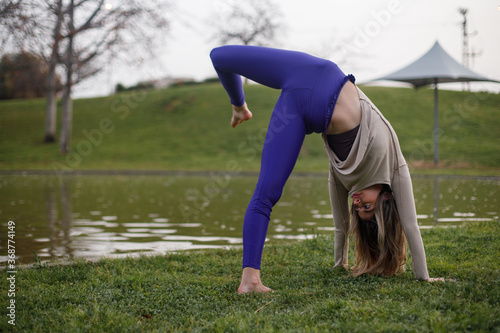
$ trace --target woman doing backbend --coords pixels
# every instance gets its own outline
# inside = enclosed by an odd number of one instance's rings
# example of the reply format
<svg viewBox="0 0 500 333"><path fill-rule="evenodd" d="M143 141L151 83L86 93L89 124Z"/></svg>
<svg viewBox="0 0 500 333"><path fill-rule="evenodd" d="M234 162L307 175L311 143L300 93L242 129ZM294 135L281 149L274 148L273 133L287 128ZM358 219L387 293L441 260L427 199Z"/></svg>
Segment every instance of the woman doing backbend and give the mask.
<svg viewBox="0 0 500 333"><path fill-rule="evenodd" d="M406 259L406 239L410 248L415 275L417 279L433 281L428 275L425 252L418 226L410 176L407 164L401 152L396 134L389 123L375 106L354 84L354 77L343 73L333 62L299 52L252 46L223 46L212 50L210 56L222 84L229 96L233 108L232 127L253 117L245 101L241 76L275 89L281 89L281 93L272 113L263 148L260 174L257 185L245 215L243 229L243 271L238 293L271 291L260 280L260 265L272 208L279 200L286 182L294 167L306 134L321 133L330 162L330 195L335 227L335 266L347 267L348 235L354 233L356 261L353 271L354 275L371 274L390 276L403 272ZM354 200L350 211L348 207L349 195Z"/></svg>

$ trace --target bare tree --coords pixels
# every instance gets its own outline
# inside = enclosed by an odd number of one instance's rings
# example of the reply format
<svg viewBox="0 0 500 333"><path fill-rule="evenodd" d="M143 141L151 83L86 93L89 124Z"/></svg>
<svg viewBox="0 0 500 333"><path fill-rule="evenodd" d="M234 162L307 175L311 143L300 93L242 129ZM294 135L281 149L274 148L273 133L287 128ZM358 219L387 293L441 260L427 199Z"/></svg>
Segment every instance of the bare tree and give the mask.
<svg viewBox="0 0 500 333"><path fill-rule="evenodd" d="M72 89L74 85L100 72L108 62L103 59L111 53L118 60L126 59L129 64L154 56L154 49L162 42L167 30L173 0L124 0L118 1L106 0L0 0L0 35L4 35L3 31L12 31L11 37L8 41L11 48L21 48L40 55L46 60L49 68L47 78L47 95L45 133L45 142L54 142L56 131L56 115L57 73L64 74L65 82L63 91L62 124L60 143L60 150L64 153L69 151L72 121Z"/></svg>
<svg viewBox="0 0 500 333"><path fill-rule="evenodd" d="M30 20L26 9L28 8L27 0L0 0L0 53L5 50L5 46L10 42L22 40L22 32L30 30L30 25L34 23Z"/></svg>
<svg viewBox="0 0 500 333"><path fill-rule="evenodd" d="M63 59L63 63L66 69L66 80L62 103L62 123L60 143L60 149L61 153L69 153L70 142L72 131L72 118L73 113L71 93L73 84L74 52L74 39L76 35L74 23L74 0L71 0L67 10L68 17L67 28L67 42L66 51Z"/></svg>
<svg viewBox="0 0 500 333"><path fill-rule="evenodd" d="M0 3L0 18L5 19L17 15L17 12L21 10L22 6L22 0L1 0Z"/></svg>
<svg viewBox="0 0 500 333"><path fill-rule="evenodd" d="M47 143L56 142L56 113L57 109L56 104L56 71L58 63L60 62L59 57L59 44L63 37L62 38L61 30L63 18L63 0L57 0L53 6L54 7L48 7L52 12L55 17L54 27L52 33L52 46L50 49L50 55L47 60L49 67L48 73L46 79L47 80L46 85L47 89L46 96L46 109L45 132L45 136L44 141Z"/></svg>
<svg viewBox="0 0 500 333"><path fill-rule="evenodd" d="M309 49L308 52L316 56L327 59L330 59L342 68L346 70L357 71L364 69L363 63L366 63L366 58L370 56L368 51L362 49L353 42L355 39L356 35L350 35L346 37L339 37L335 34L327 36L319 43Z"/></svg>
<svg viewBox="0 0 500 333"><path fill-rule="evenodd" d="M68 153L70 144L72 121L72 101L71 94L73 85L99 72L103 67L102 56L114 50L114 54L123 54L132 59L138 60L152 54L156 40L160 40L157 32L164 32L168 25L167 17L169 4L165 1L155 0L146 2L131 0L122 1L119 6L113 7L110 3L106 3L102 0L71 0L65 11L65 17L63 26L65 50L64 54L58 56L64 65L66 73L66 82L64 90L62 108L62 125L60 143L60 149L62 153Z"/></svg>
<svg viewBox="0 0 500 333"><path fill-rule="evenodd" d="M250 0L225 4L220 8L219 16L216 27L217 31L215 36L218 41L223 44L234 43L241 43L245 45L267 45L275 41L281 28L280 22L282 15L278 7L270 0Z"/></svg>

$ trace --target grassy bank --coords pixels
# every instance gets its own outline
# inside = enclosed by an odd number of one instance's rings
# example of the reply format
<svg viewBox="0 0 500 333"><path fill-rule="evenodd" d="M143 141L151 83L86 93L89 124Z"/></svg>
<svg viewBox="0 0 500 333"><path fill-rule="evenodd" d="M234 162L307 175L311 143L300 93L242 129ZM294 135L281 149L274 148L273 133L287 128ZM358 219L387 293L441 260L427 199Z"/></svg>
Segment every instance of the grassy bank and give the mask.
<svg viewBox="0 0 500 333"><path fill-rule="evenodd" d="M239 282L241 250L213 250L134 259L106 260L96 263L81 262L65 266L40 266L29 269L19 269L16 278L16 325L13 331L34 332L86 332L215 331L219 332L260 331L419 332L496 331L500 328L500 225L491 223L471 223L461 228L422 230L428 258L428 265L431 276L457 279L456 283L428 283L414 280L410 260L407 264L407 272L400 276L391 278L369 277L353 278L344 270L332 270L333 252L332 239L322 237L286 245L276 243L267 245L264 257L263 281L275 290L274 294L237 296L236 291ZM0 331L11 329L5 316L1 316ZM1 295L7 295L6 282L1 284ZM6 308L8 299L2 296L1 307ZM6 281L6 274L4 270L0 275Z"/></svg>
<svg viewBox="0 0 500 333"><path fill-rule="evenodd" d="M230 128L230 106L225 92L220 84L207 84L159 91L123 93L103 98L76 100L74 104L74 120L72 152L65 156L59 154L57 145L43 144L44 100L0 101L0 169L9 170L43 169L61 171L103 169L136 170L227 170L234 168L251 171L258 170L262 145L271 110L280 92L260 86L246 86L248 104L254 113L254 118L235 129ZM395 88L365 87L364 91L380 108L398 133L402 149L414 172L498 175L500 168L500 115L499 111L500 95L496 94L440 91L440 155L442 163L438 169L432 168L433 91ZM327 158L319 135L310 135L306 139L295 170L305 172L326 172Z"/></svg>

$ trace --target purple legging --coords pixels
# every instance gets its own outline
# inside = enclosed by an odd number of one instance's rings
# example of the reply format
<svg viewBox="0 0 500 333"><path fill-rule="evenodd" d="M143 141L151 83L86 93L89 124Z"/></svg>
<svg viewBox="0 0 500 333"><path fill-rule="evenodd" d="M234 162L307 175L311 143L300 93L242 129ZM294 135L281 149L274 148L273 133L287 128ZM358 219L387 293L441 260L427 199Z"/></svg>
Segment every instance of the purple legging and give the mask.
<svg viewBox="0 0 500 333"><path fill-rule="evenodd" d="M282 91L272 113L263 148L259 180L245 215L243 230L243 267L260 268L261 259L272 209L281 197L284 186L294 167L306 134L325 132L330 121L338 95L347 80L355 81L352 75L346 76L333 62L312 56L305 53L253 46L223 46L212 50L210 56L222 84L228 94L233 105L240 106L244 104L245 100L241 77L244 76L256 82Z"/></svg>

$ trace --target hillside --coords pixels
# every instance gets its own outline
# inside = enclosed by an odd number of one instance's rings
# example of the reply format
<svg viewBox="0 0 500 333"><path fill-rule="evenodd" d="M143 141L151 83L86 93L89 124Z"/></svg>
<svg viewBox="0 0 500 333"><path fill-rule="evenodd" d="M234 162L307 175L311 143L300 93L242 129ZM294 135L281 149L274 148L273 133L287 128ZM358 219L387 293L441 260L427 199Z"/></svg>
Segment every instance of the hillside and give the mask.
<svg viewBox="0 0 500 333"><path fill-rule="evenodd" d="M184 170L255 171L259 169L260 153L268 121L279 91L255 85L246 86L247 102L254 115L253 119L233 129L229 125L231 114L229 101L220 83L171 88L160 91L128 92L102 98L75 100L74 105L74 120L72 152L66 156L59 154L57 145L43 144L44 100L17 100L0 102L0 170L54 169L59 170ZM500 94L440 91L440 168L436 170L432 167L433 91L429 89L418 90L399 88L361 87L391 122L398 135L403 152L415 172L453 172L473 174L498 174L500 169ZM319 135L311 135L307 137L295 171L308 172L326 172L328 161Z"/></svg>

